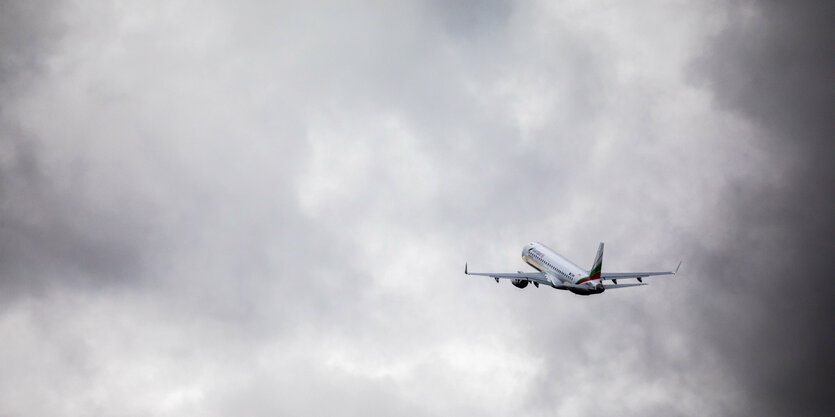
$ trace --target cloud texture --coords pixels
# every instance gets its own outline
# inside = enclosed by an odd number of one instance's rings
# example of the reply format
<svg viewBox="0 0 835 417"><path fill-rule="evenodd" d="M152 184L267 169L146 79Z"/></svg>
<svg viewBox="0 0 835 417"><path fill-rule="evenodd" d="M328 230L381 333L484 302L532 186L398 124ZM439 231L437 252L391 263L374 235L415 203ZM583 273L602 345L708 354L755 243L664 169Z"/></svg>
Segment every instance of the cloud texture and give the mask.
<svg viewBox="0 0 835 417"><path fill-rule="evenodd" d="M833 210L831 24L833 7L823 2L655 3L615 4L415 1L342 4L335 2L41 2L0 2L0 331L5 339L0 349L0 414L5 415L399 415L829 415L834 408L824 382L833 372L830 335ZM522 290L462 275L464 260L475 270L515 270L522 244L540 240L582 265L590 264L598 241L607 242L604 270L657 269L685 260L679 277L655 279L648 288L583 297L541 288Z"/></svg>

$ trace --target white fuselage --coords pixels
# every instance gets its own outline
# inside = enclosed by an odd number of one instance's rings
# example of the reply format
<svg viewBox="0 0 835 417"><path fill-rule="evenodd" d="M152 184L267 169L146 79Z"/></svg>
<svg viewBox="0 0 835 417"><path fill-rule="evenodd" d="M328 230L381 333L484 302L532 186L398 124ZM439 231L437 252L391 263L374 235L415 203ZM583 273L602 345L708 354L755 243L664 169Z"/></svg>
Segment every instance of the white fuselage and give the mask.
<svg viewBox="0 0 835 417"><path fill-rule="evenodd" d="M589 272L573 263L546 246L537 242L533 242L523 247L522 256L523 261L538 270L545 273L553 285L563 283L587 286L592 289L599 281L594 281L588 280Z"/></svg>

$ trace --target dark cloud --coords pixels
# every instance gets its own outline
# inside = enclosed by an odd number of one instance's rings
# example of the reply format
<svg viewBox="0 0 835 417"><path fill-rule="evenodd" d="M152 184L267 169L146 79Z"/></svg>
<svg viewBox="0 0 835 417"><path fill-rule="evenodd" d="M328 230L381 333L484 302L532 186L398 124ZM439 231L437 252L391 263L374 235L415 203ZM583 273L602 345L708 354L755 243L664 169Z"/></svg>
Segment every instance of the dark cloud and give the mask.
<svg viewBox="0 0 835 417"><path fill-rule="evenodd" d="M37 169L36 157L24 148L32 142L20 143L10 148L10 141L3 144L9 152L2 170L3 181L0 185L2 204L0 227L3 237L0 247L0 273L5 297L40 291L47 283L71 285L116 283L135 278L139 267L140 246L143 242L137 219L132 219L124 213L97 212L93 209L80 205L74 192L61 192Z"/></svg>
<svg viewBox="0 0 835 417"><path fill-rule="evenodd" d="M0 280L4 305L18 296L39 293L51 284L72 286L82 284L102 284L121 281L136 274L140 242L130 232L136 232L137 222L124 213L104 212L87 206L83 200L86 185L79 179L84 176L84 161L80 161L69 171L51 172L44 159L44 148L48 146L39 138L24 131L16 121L8 116L16 98L27 93L44 70L44 59L55 51L65 29L60 17L59 4L48 1L24 2L4 1L0 6L0 28L0 87L4 92L0 105L0 146L3 156L0 166Z"/></svg>
<svg viewBox="0 0 835 417"><path fill-rule="evenodd" d="M13 85L38 72L41 64L40 60L54 48L54 43L64 29L56 12L58 4L51 0L37 0L30 2L18 2L11 0L5 0L0 3L0 65L0 82L7 96Z"/></svg>
<svg viewBox="0 0 835 417"><path fill-rule="evenodd" d="M513 3L503 0L492 0L486 1L464 0L448 2L434 0L429 2L433 10L437 12L444 26L449 32L467 39L478 38L488 34L493 34L502 29L509 19L513 11Z"/></svg>
<svg viewBox="0 0 835 417"><path fill-rule="evenodd" d="M739 114L756 125L760 134L756 144L774 155L788 167L777 185L753 187L745 183L735 184L733 195L727 196L735 210L727 244L712 249L699 266L708 278L705 287L711 291L730 291L734 298L708 304L701 329L711 345L718 349L747 393L752 412L758 415L830 415L835 407L826 382L835 371L835 364L828 353L835 349L835 336L828 328L828 320L835 315L835 288L826 278L835 267L831 254L835 249L835 221L830 213L835 212L835 146L833 142L835 113L835 61L831 60L832 41L835 37L835 6L830 1L762 2L733 6L726 27L710 45L708 54L696 63L701 79L715 94L717 105Z"/></svg>

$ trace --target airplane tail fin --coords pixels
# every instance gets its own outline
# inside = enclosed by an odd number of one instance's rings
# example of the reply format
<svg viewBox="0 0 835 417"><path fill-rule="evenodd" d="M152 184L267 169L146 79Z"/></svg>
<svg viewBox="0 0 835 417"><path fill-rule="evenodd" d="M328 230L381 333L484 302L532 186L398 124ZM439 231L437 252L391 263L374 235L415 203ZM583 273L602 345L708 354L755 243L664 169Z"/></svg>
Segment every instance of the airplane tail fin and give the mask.
<svg viewBox="0 0 835 417"><path fill-rule="evenodd" d="M590 274L589 276L590 280L599 280L601 277L602 265L602 261L604 249L604 244L605 243L601 242L598 249L592 268L590 270Z"/></svg>

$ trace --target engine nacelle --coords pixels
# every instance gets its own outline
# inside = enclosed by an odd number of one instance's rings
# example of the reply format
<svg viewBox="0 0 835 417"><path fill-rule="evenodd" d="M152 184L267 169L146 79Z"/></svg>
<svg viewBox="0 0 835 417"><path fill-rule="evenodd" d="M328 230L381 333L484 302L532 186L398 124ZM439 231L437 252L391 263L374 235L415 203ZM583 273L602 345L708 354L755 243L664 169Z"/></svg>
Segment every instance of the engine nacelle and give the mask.
<svg viewBox="0 0 835 417"><path fill-rule="evenodd" d="M510 282L512 282L512 284L518 288L522 289L526 287L529 283L529 281L528 280L518 279L514 279Z"/></svg>

